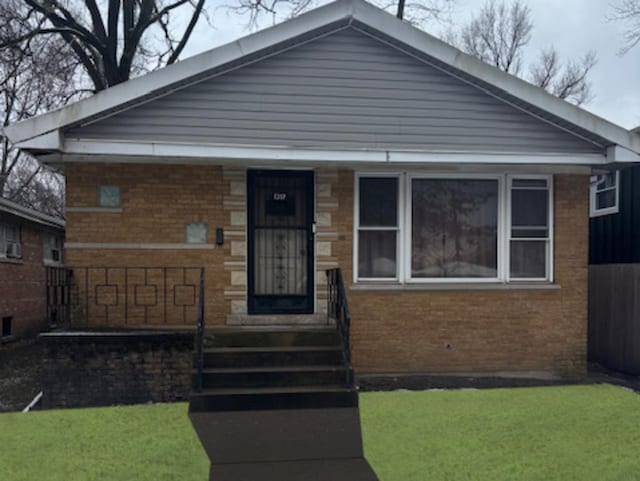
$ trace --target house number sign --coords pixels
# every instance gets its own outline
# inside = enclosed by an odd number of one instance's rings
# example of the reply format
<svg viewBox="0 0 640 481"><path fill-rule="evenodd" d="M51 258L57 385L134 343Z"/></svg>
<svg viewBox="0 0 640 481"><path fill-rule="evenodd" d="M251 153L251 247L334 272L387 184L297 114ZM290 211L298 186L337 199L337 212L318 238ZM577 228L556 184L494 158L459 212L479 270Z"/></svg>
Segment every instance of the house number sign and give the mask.
<svg viewBox="0 0 640 481"><path fill-rule="evenodd" d="M287 196L287 194L285 193L279 193L277 192L273 194L273 200L278 201L282 201L286 200Z"/></svg>

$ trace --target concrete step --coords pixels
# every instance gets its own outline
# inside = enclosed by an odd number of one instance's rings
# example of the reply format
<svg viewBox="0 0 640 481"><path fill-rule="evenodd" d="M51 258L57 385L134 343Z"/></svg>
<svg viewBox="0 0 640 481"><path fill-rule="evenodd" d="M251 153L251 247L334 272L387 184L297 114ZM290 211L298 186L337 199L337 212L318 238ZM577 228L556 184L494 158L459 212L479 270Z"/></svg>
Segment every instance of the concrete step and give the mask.
<svg viewBox="0 0 640 481"><path fill-rule="evenodd" d="M192 391L189 402L189 412L196 413L230 411L297 409L345 408L358 406L358 396L356 391L343 385L324 385L322 386L270 387L263 388L234 388L205 389L199 392Z"/></svg>
<svg viewBox="0 0 640 481"><path fill-rule="evenodd" d="M347 379L347 371L343 365L310 365L294 366L289 365L285 366L252 367L232 368L204 368L203 373L202 385L204 389L215 388L277 387L281 386L290 387L297 386L346 385ZM197 385L197 374L194 370L193 377L193 385Z"/></svg>
<svg viewBox="0 0 640 481"><path fill-rule="evenodd" d="M338 346L276 346L274 347L236 347L210 348L204 351L204 366L211 368L216 368L262 366L313 365L321 364L326 365L334 364L339 365L343 362L342 357L342 349Z"/></svg>
<svg viewBox="0 0 640 481"><path fill-rule="evenodd" d="M335 328L263 328L255 327L251 328L241 327L234 328L227 327L223 328L206 330L204 344L205 348L226 347L266 347L289 346L332 346L339 345L340 341Z"/></svg>

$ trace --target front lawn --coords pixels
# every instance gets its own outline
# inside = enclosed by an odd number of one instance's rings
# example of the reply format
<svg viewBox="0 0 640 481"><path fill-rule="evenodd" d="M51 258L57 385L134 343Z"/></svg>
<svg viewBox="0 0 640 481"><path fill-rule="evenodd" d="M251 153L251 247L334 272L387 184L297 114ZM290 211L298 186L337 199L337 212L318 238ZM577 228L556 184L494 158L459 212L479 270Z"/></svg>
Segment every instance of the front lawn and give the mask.
<svg viewBox="0 0 640 481"><path fill-rule="evenodd" d="M606 385L488 390L368 393L360 395L366 455L382 481L516 480L640 481L640 396L622 389ZM208 462L186 417L186 403L177 404L0 414L0 480L9 481L44 479L51 481L88 480L113 481L137 481L156 480L205 481L208 475Z"/></svg>

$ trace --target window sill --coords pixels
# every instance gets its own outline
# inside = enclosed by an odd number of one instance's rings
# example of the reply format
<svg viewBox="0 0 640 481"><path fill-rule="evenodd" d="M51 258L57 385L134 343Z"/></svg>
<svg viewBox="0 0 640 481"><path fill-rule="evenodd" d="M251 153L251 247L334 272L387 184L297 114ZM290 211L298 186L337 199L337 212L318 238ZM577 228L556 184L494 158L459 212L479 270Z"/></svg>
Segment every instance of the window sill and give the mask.
<svg viewBox="0 0 640 481"><path fill-rule="evenodd" d="M123 209L120 207L68 207L64 210L67 212L96 213L122 213Z"/></svg>
<svg viewBox="0 0 640 481"><path fill-rule="evenodd" d="M20 264L18 265L24 264L24 262L22 258L12 258L0 257L0 263L15 264Z"/></svg>
<svg viewBox="0 0 640 481"><path fill-rule="evenodd" d="M527 282L495 283L431 283L409 284L371 283L361 283L350 285L349 290L355 292L396 292L401 291L405 292L422 291L511 291L534 290L553 291L560 290L560 285L547 282Z"/></svg>
<svg viewBox="0 0 640 481"><path fill-rule="evenodd" d="M44 260L43 263L45 267L64 267L64 263L60 262L52 261L48 260Z"/></svg>

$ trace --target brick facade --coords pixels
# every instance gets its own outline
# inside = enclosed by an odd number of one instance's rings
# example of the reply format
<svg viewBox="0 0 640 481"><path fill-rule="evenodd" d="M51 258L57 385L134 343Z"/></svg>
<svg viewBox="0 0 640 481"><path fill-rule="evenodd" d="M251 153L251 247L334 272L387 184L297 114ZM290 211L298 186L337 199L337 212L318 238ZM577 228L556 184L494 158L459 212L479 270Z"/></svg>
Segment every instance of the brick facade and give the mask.
<svg viewBox="0 0 640 481"><path fill-rule="evenodd" d="M316 171L316 252L317 280L316 311L325 310L324 270L338 265L343 268L353 320L353 354L355 367L360 372L430 372L522 370L578 374L585 370L586 330L588 186L587 176L559 175L554 176L555 191L555 281L561 287L556 290L435 290L373 292L351 289L353 236L353 171L319 167ZM120 185L123 212L69 212L67 218L67 243L184 243L184 224L188 222L206 222L209 228L210 249L113 249L67 248L67 263L71 266L104 265L109 266L146 265L203 266L207 269L205 316L208 324L222 324L228 314L246 313L246 170L240 167L101 164L68 164L67 169L67 200L70 207L95 207L97 185ZM216 226L225 228L225 243L222 247L213 246Z"/></svg>
<svg viewBox="0 0 640 481"><path fill-rule="evenodd" d="M0 259L0 322L3 318L12 317L11 338L19 338L30 337L47 328L46 297L46 269L43 257L43 228L14 217L0 217L0 222L6 221L20 226L20 231L22 254L21 259ZM59 231L56 235L62 235Z"/></svg>
<svg viewBox="0 0 640 481"><path fill-rule="evenodd" d="M353 362L359 371L372 372L535 371L547 371L574 375L584 373L586 368L588 211L588 176L555 175L555 190L554 260L555 280L561 289L552 291L521 290L437 291L430 290L418 291L364 292L347 289L352 318ZM344 271L345 282L350 285L352 277L353 213L353 173L341 170L338 185L340 208L338 253L339 263ZM447 350L444 343L450 343L453 347Z"/></svg>
<svg viewBox="0 0 640 481"><path fill-rule="evenodd" d="M152 402L174 402L186 400L191 386L191 369L193 361L193 336L185 333L142 334L133 333L116 336L51 334L38 339L44 348L42 363L44 370L41 388L44 392L43 405L46 409L103 406Z"/></svg>

